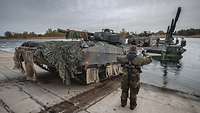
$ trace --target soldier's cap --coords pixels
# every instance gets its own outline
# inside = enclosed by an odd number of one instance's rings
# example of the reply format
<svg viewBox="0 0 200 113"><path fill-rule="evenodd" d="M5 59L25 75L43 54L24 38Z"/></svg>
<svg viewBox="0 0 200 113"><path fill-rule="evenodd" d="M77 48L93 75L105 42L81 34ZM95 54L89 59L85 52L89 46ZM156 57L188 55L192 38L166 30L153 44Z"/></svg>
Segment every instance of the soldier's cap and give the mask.
<svg viewBox="0 0 200 113"><path fill-rule="evenodd" d="M136 51L137 47L135 46L131 46L129 49L129 51Z"/></svg>

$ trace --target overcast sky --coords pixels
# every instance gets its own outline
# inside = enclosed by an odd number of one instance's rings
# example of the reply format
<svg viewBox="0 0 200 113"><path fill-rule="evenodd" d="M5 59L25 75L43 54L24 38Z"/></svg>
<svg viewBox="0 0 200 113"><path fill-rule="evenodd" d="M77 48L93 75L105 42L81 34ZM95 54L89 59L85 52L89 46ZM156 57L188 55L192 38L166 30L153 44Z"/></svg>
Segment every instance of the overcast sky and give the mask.
<svg viewBox="0 0 200 113"><path fill-rule="evenodd" d="M38 33L43 33L49 28L59 28L68 29L87 30L92 32L97 31L103 28L111 28L119 32L123 27L128 31L133 31L140 32L145 30L149 30L154 31L162 30L166 31L168 25L170 25L171 19L175 16L178 6L182 6L182 11L179 20L177 24L177 29L188 28L200 28L200 0L0 0L0 35L3 35L5 31L21 32L26 31L32 31Z"/></svg>

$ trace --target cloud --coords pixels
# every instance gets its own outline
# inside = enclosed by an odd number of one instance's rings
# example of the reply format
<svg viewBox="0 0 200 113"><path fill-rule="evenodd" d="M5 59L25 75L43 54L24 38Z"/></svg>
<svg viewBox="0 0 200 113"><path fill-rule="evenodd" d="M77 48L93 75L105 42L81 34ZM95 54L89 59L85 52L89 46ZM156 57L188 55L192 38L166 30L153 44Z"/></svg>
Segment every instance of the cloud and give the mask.
<svg viewBox="0 0 200 113"><path fill-rule="evenodd" d="M118 31L124 28L130 31L135 31L140 32L144 30L149 30L153 31L162 30L166 30L171 20L175 15L178 6L182 6L183 10L180 17L180 21L176 24L178 29L185 28L191 28L189 27L199 28L200 24L199 22L200 18L199 12L200 8L200 1L198 0L148 0L0 0L0 34L2 34L8 30L16 32L30 31L39 32L44 32L48 28L62 28L67 29L67 28L83 30L85 29L91 31L97 31L105 27L114 29Z"/></svg>

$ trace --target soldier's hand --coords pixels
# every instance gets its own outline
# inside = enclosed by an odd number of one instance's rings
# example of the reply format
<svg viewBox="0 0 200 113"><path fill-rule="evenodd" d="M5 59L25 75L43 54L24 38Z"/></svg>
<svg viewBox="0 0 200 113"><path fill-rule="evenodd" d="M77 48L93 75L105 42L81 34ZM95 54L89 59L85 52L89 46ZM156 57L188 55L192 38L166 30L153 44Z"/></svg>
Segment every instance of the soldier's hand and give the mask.
<svg viewBox="0 0 200 113"><path fill-rule="evenodd" d="M146 51L144 50L142 50L142 55L145 56L146 56Z"/></svg>

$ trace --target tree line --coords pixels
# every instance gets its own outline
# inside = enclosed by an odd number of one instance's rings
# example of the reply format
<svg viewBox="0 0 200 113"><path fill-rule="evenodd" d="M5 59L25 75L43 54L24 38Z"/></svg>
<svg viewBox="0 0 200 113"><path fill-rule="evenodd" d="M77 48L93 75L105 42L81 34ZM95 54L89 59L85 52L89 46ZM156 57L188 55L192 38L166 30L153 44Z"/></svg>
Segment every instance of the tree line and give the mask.
<svg viewBox="0 0 200 113"><path fill-rule="evenodd" d="M34 32L26 32L26 31L21 33L17 33L9 31L6 31L4 34L4 38L30 38L45 37L64 37L65 35L65 33L58 32L58 30L54 30L49 28L44 34L37 34ZM3 38L2 36L1 38Z"/></svg>
<svg viewBox="0 0 200 113"><path fill-rule="evenodd" d="M189 29L183 29L175 32L176 35L188 36L195 35L200 35L200 29L195 29L191 28Z"/></svg>

